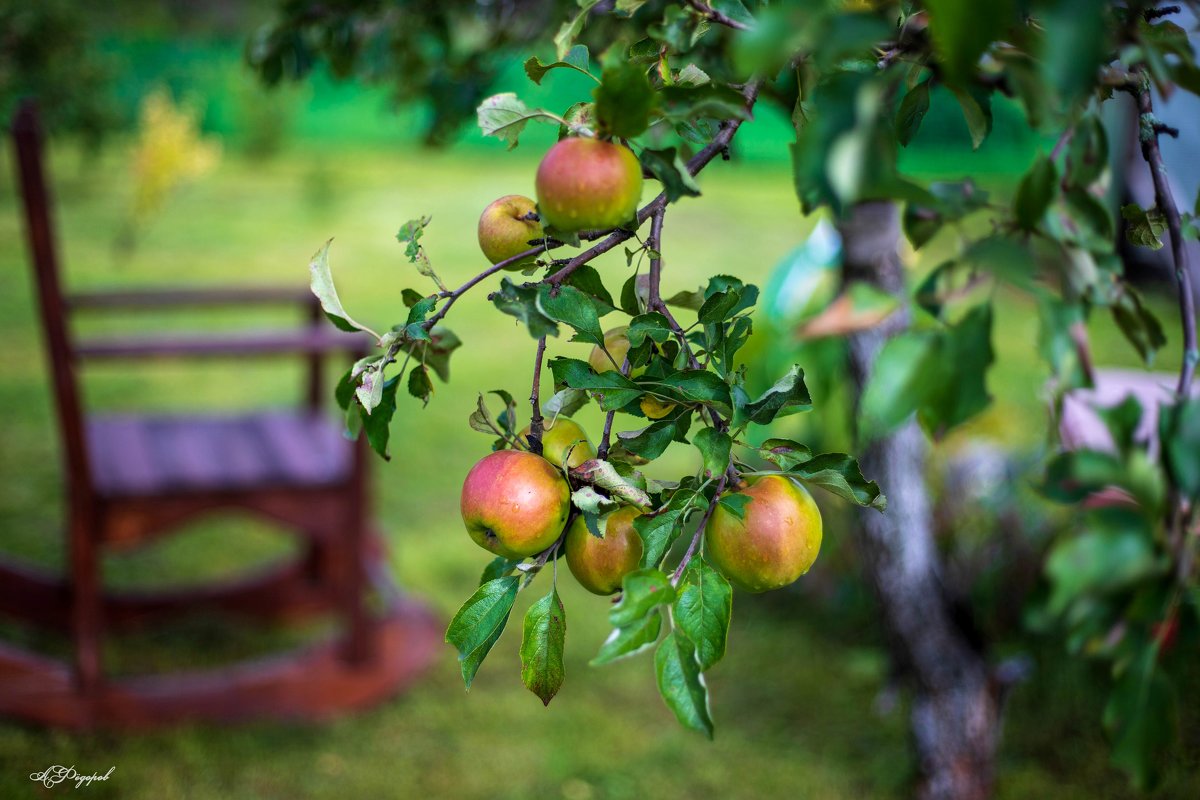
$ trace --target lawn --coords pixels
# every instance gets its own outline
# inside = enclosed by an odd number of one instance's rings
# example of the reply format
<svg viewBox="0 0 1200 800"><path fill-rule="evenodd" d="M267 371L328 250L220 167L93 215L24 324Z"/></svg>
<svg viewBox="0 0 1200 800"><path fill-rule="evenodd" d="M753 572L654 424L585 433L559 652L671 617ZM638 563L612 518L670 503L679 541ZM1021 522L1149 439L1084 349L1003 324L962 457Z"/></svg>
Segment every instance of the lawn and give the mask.
<svg viewBox="0 0 1200 800"><path fill-rule="evenodd" d="M116 766L112 780L86 789L95 797L331 798L336 797L490 798L797 797L809 799L902 796L911 774L904 708L880 715L873 704L886 679L887 659L870 615L843 613L803 585L771 597L737 595L729 655L709 676L718 735L712 744L679 728L656 695L650 658L641 657L599 670L586 666L606 634L605 600L587 594L567 579L561 585L568 616L567 680L548 710L520 685L515 630L509 629L466 694L450 647L421 684L378 710L327 725L257 724L228 729L199 726L132 736L62 734L0 722L0 797L40 796L26 776L55 763L101 772ZM401 222L421 214L433 215L426 246L446 283L457 284L481 268L473 231L480 208L501 193L531 193L534 151L426 153L384 148L292 149L276 160L251 163L230 152L216 173L173 198L127 259L114 256L112 243L129 196L124 148L116 145L86 169L67 151L55 161L60 230L70 286L78 288L139 284L305 282L308 257L329 237L341 298L356 317L379 327L401 318L400 288L423 285L393 237ZM487 557L466 538L457 511L459 479L490 443L466 425L478 391L500 388L526 396L534 343L512 320L493 311L482 291L461 300L448 320L465 344L428 408L404 401L392 427L393 461L375 464L375 500L400 582L448 618L471 590ZM0 551L47 567L63 564L61 481L45 370L7 160L0 183L0 337ZM1099 724L1098 676L1065 660L1055 642L1014 642L1035 657L1036 672L1013 696L1000 763L1000 797L1130 797L1124 778L1109 766ZM703 179L704 199L683 201L669 214L664 246L667 293L696 286L705 275L726 271L760 284L812 226L798 211L786 165L762 163L738 169L718 163ZM294 402L301 392L299 365L256 362L108 366L88 372L87 401L95 409L227 408ZM197 580L280 555L289 543L261 523L231 517L206 523L164 545L107 560L106 577L123 586ZM1041 439L1040 371L1031 353L1037 327L1027 301L1005 297L997 330L1002 371L992 377L997 402L975 429L1025 446ZM279 633L197 618L167 630L112 641L105 660L118 672L208 663L262 651L305 632ZM214 313L178 318L155 315L84 321L83 332L277 324L288 316L274 312L258 318ZM1177 758L1158 797L1200 795L1195 751ZM813 574L851 560L843 515L830 503L829 553ZM1135 356L1105 329L1096 332L1101 362L1133 364ZM61 653L64 641L5 625L3 635ZM619 252L597 264L615 292L626 272ZM583 346L556 340L549 353L583 355ZM531 599L522 594L514 619ZM583 422L598 430L594 411Z"/></svg>

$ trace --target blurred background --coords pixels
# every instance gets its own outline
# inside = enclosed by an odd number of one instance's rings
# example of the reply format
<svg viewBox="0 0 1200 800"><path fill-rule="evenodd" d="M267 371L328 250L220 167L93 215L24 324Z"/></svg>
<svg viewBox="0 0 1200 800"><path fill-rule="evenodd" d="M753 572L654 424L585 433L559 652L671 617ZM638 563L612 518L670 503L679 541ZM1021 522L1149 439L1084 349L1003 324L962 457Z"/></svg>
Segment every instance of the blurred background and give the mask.
<svg viewBox="0 0 1200 800"><path fill-rule="evenodd" d="M515 632L507 632L465 694L451 647L417 687L380 708L326 725L256 724L229 729L195 726L139 735L69 735L0 722L0 797L36 796L28 774L56 763L115 775L85 790L98 797L163 798L427 797L496 798L773 797L833 798L902 796L913 776L903 695L896 689L869 588L862 582L848 532L854 516L833 497L820 496L827 523L823 557L803 582L768 596L737 595L729 656L709 674L718 737L712 744L678 727L656 694L651 659L643 656L597 670L586 665L608 633L604 600L563 582L569 624L566 684L548 710L520 685ZM306 283L308 258L330 235L340 296L356 318L388 326L403 313L398 289L415 281L394 233L408 218L433 216L424 244L444 280L454 286L482 268L474 231L481 208L503 193L533 194L533 172L555 131L531 129L512 153L471 126L436 130L437 148L428 146L435 110L420 104L397 106L395 88L338 81L321 66L307 82L267 89L245 63L248 41L275 13L274 2L6 2L2 8L0 90L9 90L23 52L15 43L36 38L47 63L67 68L76 87L48 109L56 134L50 160L67 285L78 289L177 284ZM1067 657L1062 636L1040 618L1040 558L1049 535L1064 522L1032 489L1047 431L1035 307L1027 298L1000 296L990 410L934 446L932 479L949 572L993 644L993 659L1026 674L1007 704L997 790L1000 798L1124 798L1133 792L1110 763L1099 720L1104 698L1102 667ZM716 164L702 176L703 198L680 201L665 232L666 293L695 288L709 275L724 271L765 288L748 357L751 377L761 383L789 363L804 364L817 411L777 422L773 433L846 448L848 402L838 386L839 345L804 343L796 328L834 294L837 270L804 243L818 221L799 214L788 160L789 120L765 105L739 135L732 164ZM458 303L449 321L464 343L428 408L404 397L392 427L392 462L374 462L374 502L402 587L430 601L447 621L489 559L467 539L458 516L458 482L491 441L466 425L480 390L526 391L534 342L479 291ZM49 389L8 148L0 163L0 549L4 555L48 568L64 564L60 470ZM85 382L88 406L103 409L220 409L292 403L302 392L301 363L243 362L92 367ZM261 521L229 515L140 551L106 559L105 581L123 587L187 584L252 568L289 551L290 539ZM937 94L917 146L905 151L905 172L927 180L971 176L981 188L1005 199L1044 142L1029 135L1015 107L997 106L994 134L974 153L958 111ZM216 664L266 652L321 632L315 627L279 631L199 617L161 629L109 639L104 663L117 674ZM89 332L207 330L290 321L284 314L176 312L127 315L85 328ZM1184 703L1181 741L1174 746L1156 797L1200 797L1200 712ZM519 90L529 104L563 108L591 91L587 78L565 74L533 87L515 59L502 65L493 91ZM1104 317L1089 331L1099 365L1137 367L1138 355ZM1161 363L1178 363L1174 301L1150 284L1147 297L1169 334ZM1 638L61 656L67 641L3 622ZM953 245L951 231L910 259L914 280L940 262ZM622 255L612 253L596 264L614 292L626 276ZM557 340L549 352L583 357L583 346ZM600 417L591 408L580 421L598 432ZM47 92L65 79L48 71ZM1194 658L1189 687L1200 688Z"/></svg>

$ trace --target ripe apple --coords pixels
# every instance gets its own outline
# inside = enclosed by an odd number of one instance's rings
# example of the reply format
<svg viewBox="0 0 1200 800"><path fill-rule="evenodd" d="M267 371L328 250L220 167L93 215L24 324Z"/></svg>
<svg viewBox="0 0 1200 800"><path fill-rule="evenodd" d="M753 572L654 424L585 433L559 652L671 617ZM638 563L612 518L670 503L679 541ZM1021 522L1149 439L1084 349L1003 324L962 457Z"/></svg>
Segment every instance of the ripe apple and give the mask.
<svg viewBox="0 0 1200 800"><path fill-rule="evenodd" d="M603 538L597 538L588 531L583 517L577 517L569 529L565 541L566 559L570 570L580 584L590 592L601 595L611 594L621 588L623 577L638 568L643 550L641 538L633 526L633 520L642 514L636 508L622 507L608 516L605 522Z"/></svg>
<svg viewBox="0 0 1200 800"><path fill-rule="evenodd" d="M630 344L627 334L627 326L619 326L606 331L604 335L604 349L597 345L593 347L588 359L589 365L598 373L609 371L617 371L622 364L630 348ZM611 356L611 358L605 353L605 348Z"/></svg>
<svg viewBox="0 0 1200 800"><path fill-rule="evenodd" d="M559 469L542 457L524 451L502 450L487 455L473 466L464 482L460 504L462 517L471 538L482 547L498 555L513 559L524 558L541 552L554 543L564 528L570 507L570 489Z"/></svg>
<svg viewBox="0 0 1200 800"><path fill-rule="evenodd" d="M545 222L562 231L611 228L629 221L634 217L641 197L643 180L641 167L636 157L628 147L588 137L572 137L561 140L548 151L539 165L535 181L539 208Z"/></svg>
<svg viewBox="0 0 1200 800"><path fill-rule="evenodd" d="M740 519L719 505L712 514L705 531L706 556L734 585L751 592L761 592L789 585L807 572L817 557L822 537L822 519L818 507L806 489L783 475L771 475L754 480L739 492L751 498L745 507L744 519Z"/></svg>
<svg viewBox="0 0 1200 800"><path fill-rule="evenodd" d="M501 197L486 207L480 218L478 226L478 241L484 254L492 264L497 264L531 248L530 240L542 238L543 228L534 201L527 197L513 194ZM519 270L529 266L534 261L532 257L505 268L509 270Z"/></svg>
<svg viewBox="0 0 1200 800"><path fill-rule="evenodd" d="M555 421L546 423L542 434L542 456L560 469L564 467L564 460L567 469L572 469L595 457L597 453L583 429L574 421L565 417L558 417ZM530 426L526 426L518 435L518 440L527 445ZM569 458L564 459L569 450Z"/></svg>

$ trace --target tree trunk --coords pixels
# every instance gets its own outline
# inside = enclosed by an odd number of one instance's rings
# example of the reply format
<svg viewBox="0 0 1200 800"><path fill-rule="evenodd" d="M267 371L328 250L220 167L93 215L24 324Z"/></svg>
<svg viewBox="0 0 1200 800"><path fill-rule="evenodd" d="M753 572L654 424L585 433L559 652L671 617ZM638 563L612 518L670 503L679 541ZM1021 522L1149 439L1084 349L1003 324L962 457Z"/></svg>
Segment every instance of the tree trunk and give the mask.
<svg viewBox="0 0 1200 800"><path fill-rule="evenodd" d="M942 581L942 570L934 540L930 500L925 478L927 443L916 421L912 419L890 435L860 444L858 451L864 475L880 484L889 501L884 515L872 509L860 509L857 539L866 571L876 591L887 635L899 665L913 684L911 727L919 763L919 798L973 800L990 796L999 727L999 708L984 655L973 646L969 635L958 625ZM863 281L902 298L905 294L904 279L897 252L899 230L897 208L890 202L860 203L839 226L844 247L843 282ZM900 310L881 326L849 337L849 364L857 398L861 393L886 338L906 328L911 318L907 310Z"/></svg>

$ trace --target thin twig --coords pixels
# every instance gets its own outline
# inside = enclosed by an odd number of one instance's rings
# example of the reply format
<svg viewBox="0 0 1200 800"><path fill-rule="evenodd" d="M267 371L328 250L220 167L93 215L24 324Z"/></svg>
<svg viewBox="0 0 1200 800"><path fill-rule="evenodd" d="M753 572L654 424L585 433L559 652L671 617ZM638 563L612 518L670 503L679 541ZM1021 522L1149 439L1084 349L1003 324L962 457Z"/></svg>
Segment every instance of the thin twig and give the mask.
<svg viewBox="0 0 1200 800"><path fill-rule="evenodd" d="M561 284L571 273L591 260L633 237L636 232L623 229L615 229L602 241L570 260L560 269L544 280L551 285ZM688 173L694 176L706 167L717 155L727 152L730 143L742 123L742 118L722 122L713 140L687 162ZM637 213L637 228L658 211L666 207L667 199L664 191ZM763 82L756 79L746 84L743 90L747 111L753 108Z"/></svg>
<svg viewBox="0 0 1200 800"><path fill-rule="evenodd" d="M445 317L452 305L464 294L480 282L497 272L556 246L561 246L561 243L543 243L502 261L481 272L453 291L439 293L439 297L448 298L448 302L443 305L435 314L422 324L428 331L438 322Z"/></svg>
<svg viewBox="0 0 1200 800"><path fill-rule="evenodd" d="M722 473L715 488L714 494L684 555L672 576L671 581L673 587L677 585L685 569L692 559L698 547L706 526L719 501L727 482L727 473Z"/></svg>
<svg viewBox="0 0 1200 800"><path fill-rule="evenodd" d="M542 454L543 419L540 403L540 384L542 365L546 342L545 335L538 340L534 366L530 399L531 409L531 417L530 432L527 438L530 451L538 456Z"/></svg>
<svg viewBox="0 0 1200 800"><path fill-rule="evenodd" d="M750 29L748 25L733 19L727 15L713 8L701 0L687 0L687 4L703 17L712 22L737 30L744 31Z"/></svg>
<svg viewBox="0 0 1200 800"><path fill-rule="evenodd" d="M1143 10L1142 14L1144 19L1149 22L1159 18L1182 12L1180 5L1171 5L1158 8L1150 8Z"/></svg>
<svg viewBox="0 0 1200 800"><path fill-rule="evenodd" d="M612 410L607 413L603 430L601 442L600 446L597 451L597 458L602 460L607 458L610 447L610 440L612 427L616 411ZM628 377L631 367L631 363L627 353L623 361L620 371L622 375Z"/></svg>
<svg viewBox="0 0 1200 800"><path fill-rule="evenodd" d="M1145 73L1139 68L1136 72L1140 78L1133 93L1137 103L1142 154L1149 167L1154 187L1156 205L1166 218L1176 279L1184 343L1184 350L1177 387L1177 395L1181 398L1187 397L1190 391L1200 353L1197 343L1197 329L1188 252L1181 234L1181 218L1167 178L1167 170L1160 151L1158 137L1161 132L1153 123L1153 99Z"/></svg>

